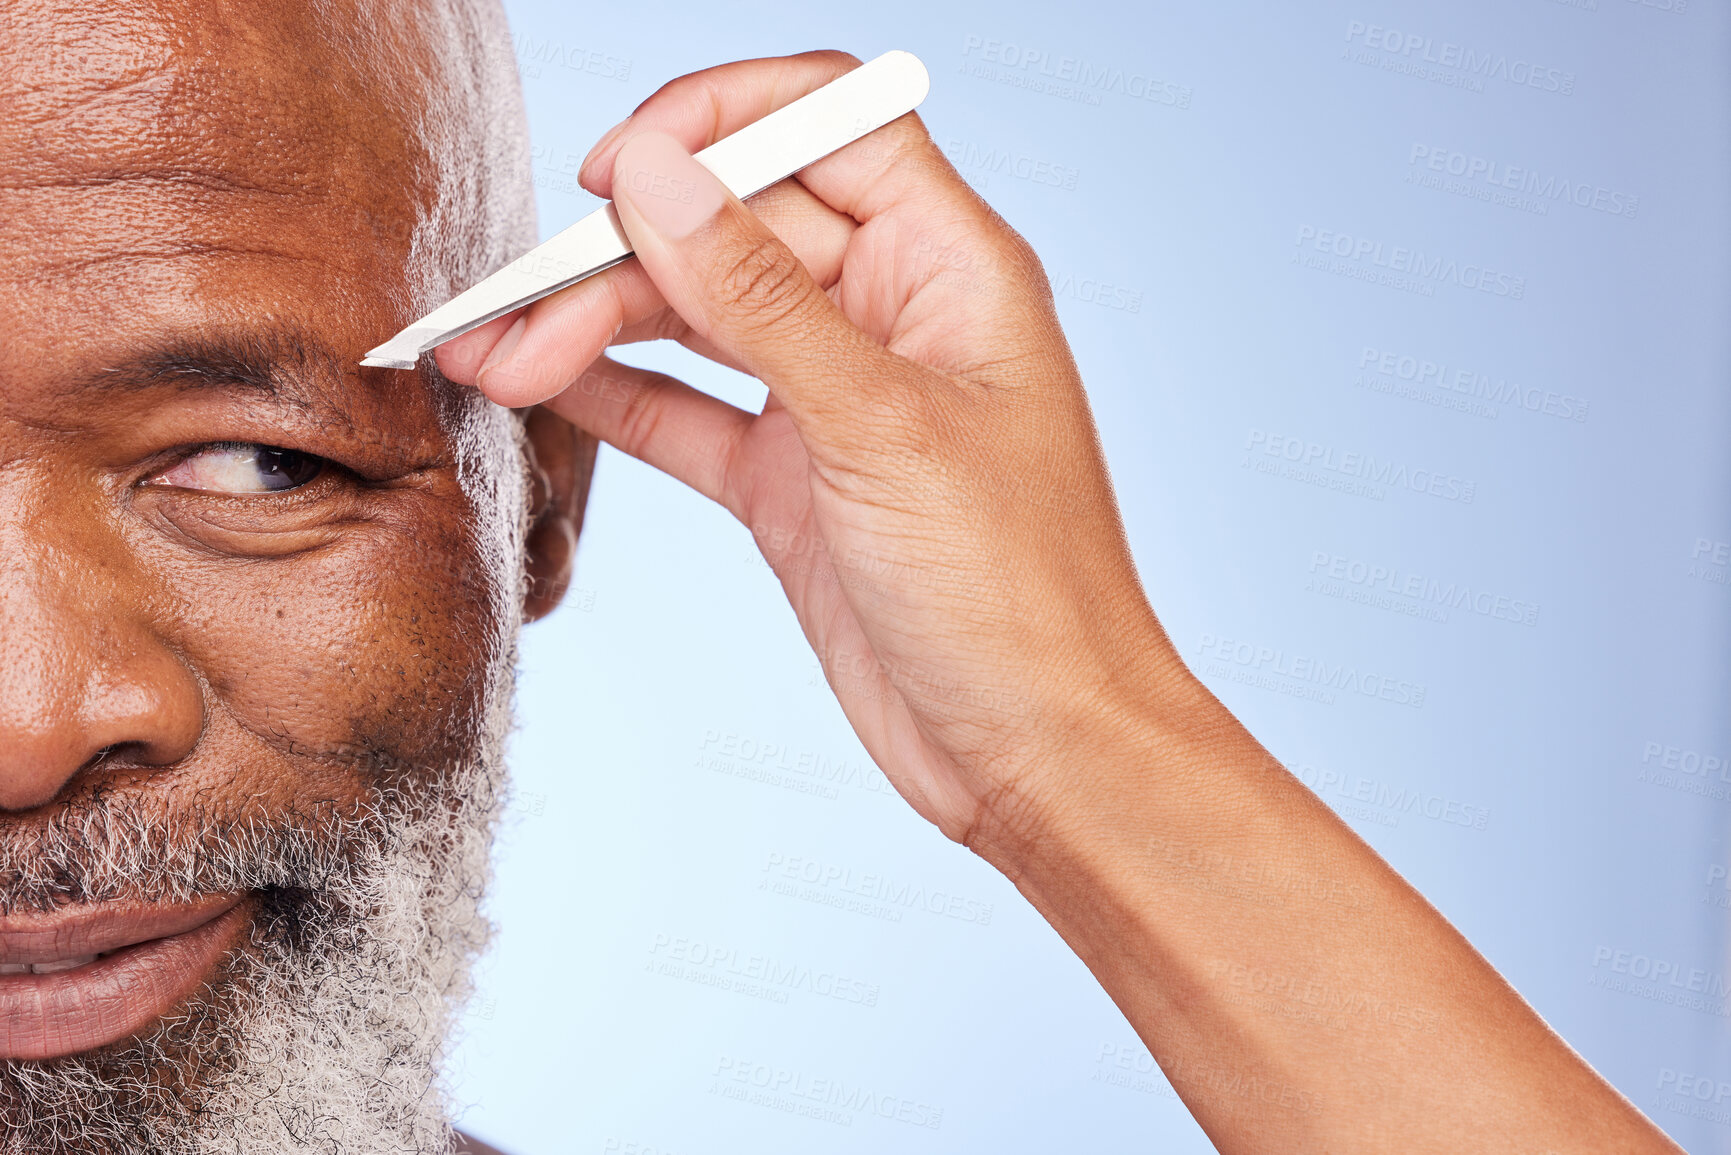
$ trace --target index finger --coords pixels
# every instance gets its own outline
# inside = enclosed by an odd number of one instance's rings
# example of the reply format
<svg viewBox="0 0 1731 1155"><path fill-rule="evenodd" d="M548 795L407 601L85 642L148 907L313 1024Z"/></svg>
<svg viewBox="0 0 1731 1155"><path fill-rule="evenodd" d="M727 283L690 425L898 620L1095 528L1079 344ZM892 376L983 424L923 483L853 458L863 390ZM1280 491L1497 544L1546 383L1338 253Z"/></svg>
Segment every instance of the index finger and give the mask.
<svg viewBox="0 0 1731 1155"><path fill-rule="evenodd" d="M594 146L581 167L578 180L586 190L610 198L614 157L627 138L646 129L667 133L693 154L861 65L857 57L840 51L818 51L789 56L738 61L679 77L660 88ZM936 145L917 115L909 113L800 171L795 177L829 206L863 223L895 205L914 200L925 203L953 200L977 206L979 200Z"/></svg>

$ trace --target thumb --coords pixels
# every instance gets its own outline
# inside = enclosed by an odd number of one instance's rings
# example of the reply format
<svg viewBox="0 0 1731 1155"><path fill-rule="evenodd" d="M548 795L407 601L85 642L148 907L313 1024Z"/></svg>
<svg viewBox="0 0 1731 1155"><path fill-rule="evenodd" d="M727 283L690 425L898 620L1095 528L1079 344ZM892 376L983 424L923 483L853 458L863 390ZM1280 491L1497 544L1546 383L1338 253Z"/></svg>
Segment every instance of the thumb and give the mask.
<svg viewBox="0 0 1731 1155"><path fill-rule="evenodd" d="M760 378L797 420L859 402L858 375L876 364L880 371L887 352L844 316L795 254L671 135L646 130L628 139L615 157L612 188L619 217L645 270L668 303L697 335Z"/></svg>

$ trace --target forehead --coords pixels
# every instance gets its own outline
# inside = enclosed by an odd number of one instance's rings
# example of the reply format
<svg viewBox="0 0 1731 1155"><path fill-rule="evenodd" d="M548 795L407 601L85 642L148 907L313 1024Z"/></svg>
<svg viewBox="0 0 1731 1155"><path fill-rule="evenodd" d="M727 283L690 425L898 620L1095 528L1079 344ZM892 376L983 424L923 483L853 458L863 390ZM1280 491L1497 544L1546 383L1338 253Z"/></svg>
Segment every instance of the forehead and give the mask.
<svg viewBox="0 0 1731 1155"><path fill-rule="evenodd" d="M0 33L0 332L0 389L12 391L34 375L56 375L142 340L267 323L323 334L342 353L367 348L422 306L499 260L501 205L459 175L486 170L485 137L470 99L485 30L431 4L344 5L214 0L78 3L11 0Z"/></svg>

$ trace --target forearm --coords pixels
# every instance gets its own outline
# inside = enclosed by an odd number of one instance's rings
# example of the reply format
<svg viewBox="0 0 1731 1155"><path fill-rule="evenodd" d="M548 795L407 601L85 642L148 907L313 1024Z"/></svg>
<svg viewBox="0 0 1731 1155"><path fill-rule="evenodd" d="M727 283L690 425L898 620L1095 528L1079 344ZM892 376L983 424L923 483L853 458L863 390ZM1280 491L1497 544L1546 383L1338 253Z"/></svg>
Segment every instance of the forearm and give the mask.
<svg viewBox="0 0 1731 1155"><path fill-rule="evenodd" d="M684 480L750 525L865 748L916 811L1002 868L1064 936L1118 1002L1214 1141L1225 1151L1664 1150L1653 1129L1559 1041L1449 925L1247 735L1163 646L1119 524L1099 440L1039 262L971 190L913 116L881 128L874 147L836 155L754 205L784 211L798 254L688 154L778 102L847 71L845 57L745 62L662 89L585 161L586 188L614 197L637 260L544 301L461 357L449 346L440 364L512 406L540 400L592 434ZM576 381L606 342L669 335L762 379L774 403L748 414L657 373L604 362L609 388L524 393L523 383ZM639 191L689 187L689 204Z"/></svg>
<svg viewBox="0 0 1731 1155"><path fill-rule="evenodd" d="M1564 1044L1447 921L1268 753L1188 674L1137 696L1159 708L1102 710L1089 740L1070 743L1069 765L1039 780L1075 783L1063 796L1026 798L1016 825L985 833L975 847L1008 874L1100 979L1212 1140L1224 1152L1291 1151L1673 1151L1678 1150Z"/></svg>

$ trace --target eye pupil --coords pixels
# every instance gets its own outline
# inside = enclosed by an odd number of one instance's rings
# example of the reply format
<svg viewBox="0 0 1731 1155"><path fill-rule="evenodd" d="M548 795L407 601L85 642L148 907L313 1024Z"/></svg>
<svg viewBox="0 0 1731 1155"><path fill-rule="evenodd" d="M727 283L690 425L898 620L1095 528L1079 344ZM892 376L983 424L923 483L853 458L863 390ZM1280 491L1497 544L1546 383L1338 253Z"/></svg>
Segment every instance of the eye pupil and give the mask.
<svg viewBox="0 0 1731 1155"><path fill-rule="evenodd" d="M304 485L319 474L323 460L295 450L259 447L254 457L255 467L261 484L268 490L285 490Z"/></svg>

